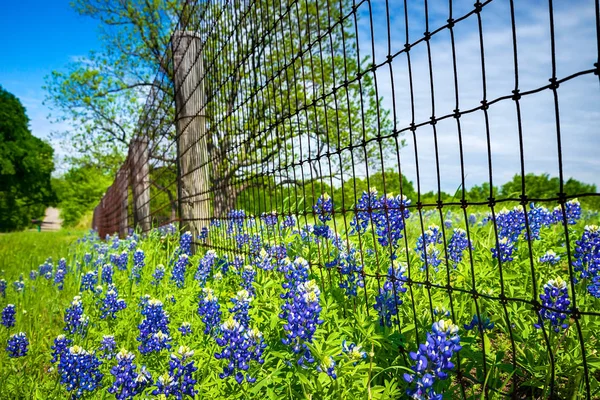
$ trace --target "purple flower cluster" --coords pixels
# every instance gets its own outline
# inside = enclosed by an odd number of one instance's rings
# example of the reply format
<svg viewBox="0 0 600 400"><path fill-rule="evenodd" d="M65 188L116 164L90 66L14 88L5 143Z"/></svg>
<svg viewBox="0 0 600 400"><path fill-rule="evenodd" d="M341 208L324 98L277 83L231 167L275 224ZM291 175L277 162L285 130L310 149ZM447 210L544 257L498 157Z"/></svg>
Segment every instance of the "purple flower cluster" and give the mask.
<svg viewBox="0 0 600 400"><path fill-rule="evenodd" d="M567 284L562 278L558 277L556 279L550 280L544 285L544 293L539 295L542 302L542 307L539 311L538 323L533 325L540 330L545 321L550 321L550 326L555 332L559 332L561 328L566 329L569 325L565 321L569 312L570 300L569 300Z"/></svg>
<svg viewBox="0 0 600 400"><path fill-rule="evenodd" d="M241 287L245 289L251 296L255 296L255 290L253 285L256 275L256 271L252 265L245 265L242 270L241 275L242 280Z"/></svg>
<svg viewBox="0 0 600 400"><path fill-rule="evenodd" d="M452 356L461 349L460 343L460 338L458 334L458 327L449 320L441 320L432 324L432 332L428 332L425 343L420 344L417 352L410 352L409 357L416 362L411 368L413 372L404 374L404 379L409 385L407 391L407 395L412 398L425 399L436 399L441 400L442 396L434 391L433 385L436 380L445 380L448 376L448 372L454 368L454 364L451 361Z"/></svg>
<svg viewBox="0 0 600 400"><path fill-rule="evenodd" d="M67 390L71 393L72 398L77 399L83 396L85 392L92 392L101 386L101 381L104 375L100 372L99 368L102 363L94 354L85 350L79 346L72 346L61 355L58 366L58 370L61 376L61 383L65 385Z"/></svg>
<svg viewBox="0 0 600 400"><path fill-rule="evenodd" d="M244 289L237 292L236 296L231 299L233 306L229 311L233 317L244 329L248 329L250 322L249 309L251 308L250 303L252 299L252 295L246 290Z"/></svg>
<svg viewBox="0 0 600 400"><path fill-rule="evenodd" d="M111 359L114 357L116 349L116 343L115 339L113 335L105 335L102 339L98 350L103 352L102 358Z"/></svg>
<svg viewBox="0 0 600 400"><path fill-rule="evenodd" d="M131 279L137 284L139 284L141 277L141 271L145 264L145 255L143 250L139 249L135 251L133 258L134 265L131 271Z"/></svg>
<svg viewBox="0 0 600 400"><path fill-rule="evenodd" d="M53 274L53 266L51 258L48 258L43 264L38 267L39 275L42 276L48 280L52 278Z"/></svg>
<svg viewBox="0 0 600 400"><path fill-rule="evenodd" d="M462 260L464 251L468 248L471 247L470 242L467 238L467 232L460 228L453 229L453 233L449 241L447 251L448 249L448 257L453 263L455 269Z"/></svg>
<svg viewBox="0 0 600 400"><path fill-rule="evenodd" d="M172 271L171 281L175 283L178 288L183 288L185 284L185 275L187 266L189 262L189 258L187 254L184 253L179 255L179 257Z"/></svg>
<svg viewBox="0 0 600 400"><path fill-rule="evenodd" d="M565 203L565 211L567 222L567 224L572 225L576 224L581 217L581 205L577 199L573 199ZM557 205L554 209L552 213L555 222L560 223L563 221L563 215L561 207Z"/></svg>
<svg viewBox="0 0 600 400"><path fill-rule="evenodd" d="M425 263L421 269L423 270L427 267L433 267L436 273L440 264L441 264L440 251L436 246L437 244L441 244L442 242L441 232L439 226L435 225L430 225L427 230L423 232L423 234L418 237L416 244L415 250L419 255L421 260Z"/></svg>
<svg viewBox="0 0 600 400"><path fill-rule="evenodd" d="M340 280L339 287L344 289L346 296L351 297L356 297L358 293L358 288L364 287L364 279L362 275L363 271L363 266L358 257L357 249L351 248L347 251L340 251L339 255L336 259L338 268L340 273Z"/></svg>
<svg viewBox="0 0 600 400"><path fill-rule="evenodd" d="M66 325L64 329L67 333L74 334L78 333L84 336L87 332L87 328L89 323L89 319L84 313L83 304L81 300L81 296L75 296L70 306L66 310L64 317L64 321Z"/></svg>
<svg viewBox="0 0 600 400"><path fill-rule="evenodd" d="M504 237L499 240L497 246L491 249L492 257L497 258L503 263L509 262L514 260L513 255L515 248L515 242L508 237Z"/></svg>
<svg viewBox="0 0 600 400"><path fill-rule="evenodd" d="M171 354L169 362L169 372L159 377L156 382L156 389L151 393L156 396L163 395L165 399L171 396L181 400L185 395L194 398L198 391L194 389L196 382L192 377L193 373L197 370L192 359L194 352L186 346L180 346L177 353Z"/></svg>
<svg viewBox="0 0 600 400"><path fill-rule="evenodd" d="M311 343L317 326L324 322L320 318L321 308L319 302L320 291L317 284L314 280L308 281L308 265L306 261L300 258L289 264L284 271L286 282L282 285L286 292L280 296L286 301L281 307L281 312L278 316L286 322L283 327L286 333L286 337L282 339L283 344L290 346L293 352L300 355L297 363L302 366L305 362L313 363L314 359L306 344Z"/></svg>
<svg viewBox="0 0 600 400"><path fill-rule="evenodd" d="M1 319L1 324L7 328L12 328L15 324L15 316L16 312L14 304L9 304L2 310Z"/></svg>
<svg viewBox="0 0 600 400"><path fill-rule="evenodd" d="M108 288L106 295L104 298L100 309L101 313L100 318L104 319L108 317L115 319L116 317L116 313L126 308L126 303L124 299L120 299L116 286L111 284Z"/></svg>
<svg viewBox="0 0 600 400"><path fill-rule="evenodd" d="M579 272L579 279L587 279L589 283L587 288L589 293L596 298L600 298L600 228L596 225L587 225L584 229L581 239L576 241L573 265L576 272Z"/></svg>
<svg viewBox="0 0 600 400"><path fill-rule="evenodd" d="M24 332L20 332L10 336L7 342L6 350L10 358L15 358L22 357L26 355L28 351L29 342Z"/></svg>
<svg viewBox="0 0 600 400"><path fill-rule="evenodd" d="M495 324L491 321L489 317L481 318L476 313L472 319L469 323L464 325L464 329L468 331L473 330L476 326L479 332L490 331L494 328Z"/></svg>
<svg viewBox="0 0 600 400"><path fill-rule="evenodd" d="M178 329L179 332L184 336L186 336L192 333L191 324L188 322L183 322L179 328Z"/></svg>
<svg viewBox="0 0 600 400"><path fill-rule="evenodd" d="M209 250L200 261L196 272L194 278L196 280L200 283L200 286L204 286L213 269L215 262L217 258L216 252L213 250Z"/></svg>
<svg viewBox="0 0 600 400"><path fill-rule="evenodd" d="M278 216L276 211L274 211L267 213L265 212L261 214L260 218L261 220L265 225L268 229L272 229L277 225L278 221Z"/></svg>
<svg viewBox="0 0 600 400"><path fill-rule="evenodd" d="M0 279L0 296L3 298L7 297L6 296L6 291L7 283L5 279Z"/></svg>
<svg viewBox="0 0 600 400"><path fill-rule="evenodd" d="M54 280L53 284L57 286L59 290L63 290L64 285L64 281L66 274L66 268L61 268L60 264L59 262L59 267L58 267L54 276Z"/></svg>
<svg viewBox="0 0 600 400"><path fill-rule="evenodd" d="M187 231L182 234L181 235L179 243L179 248L180 254L184 254L188 256L192 255L191 254L191 248L193 237L192 233L188 231Z"/></svg>
<svg viewBox="0 0 600 400"><path fill-rule="evenodd" d="M50 347L52 350L52 358L51 362L56 363L60 358L68 349L72 345L72 340L61 334L57 336L54 341L54 345Z"/></svg>
<svg viewBox="0 0 600 400"><path fill-rule="evenodd" d="M160 264L155 268L155 270L153 274L152 273L153 280L151 283L152 285L157 286L161 283L163 278L164 278L165 273L165 269L164 265Z"/></svg>
<svg viewBox="0 0 600 400"><path fill-rule="evenodd" d="M333 209L333 202L330 196L326 192L318 198L316 204L312 207L315 213L321 222L324 224L332 219Z"/></svg>
<svg viewBox="0 0 600 400"><path fill-rule="evenodd" d="M133 362L135 358L134 354L124 349L116 355L117 364L111 368L110 372L115 378L115 382L108 388L108 392L115 395L117 400L125 400L132 399L143 392L143 390L152 384L152 376L143 365L138 374L137 367Z"/></svg>
<svg viewBox="0 0 600 400"><path fill-rule="evenodd" d="M140 333L136 340L140 342L139 350L143 355L151 352L159 352L164 349L170 349L170 333L168 325L169 323L169 316L163 308L163 303L155 299L148 300L141 313L145 318L138 327Z"/></svg>
<svg viewBox="0 0 600 400"><path fill-rule="evenodd" d="M325 358L324 358L321 363L317 367L317 371L326 373L329 376L333 379L337 379L337 373L336 375L335 368L336 364L333 358L334 357L329 356Z"/></svg>
<svg viewBox="0 0 600 400"><path fill-rule="evenodd" d="M552 265L556 265L560 260L560 256L559 256L552 250L548 250L544 255L539 258L539 262L542 263L548 263Z"/></svg>
<svg viewBox="0 0 600 400"><path fill-rule="evenodd" d="M83 292L88 290L93 292L95 287L98 283L98 276L97 271L93 270L94 271L89 271L82 276L81 280L81 284L80 291Z"/></svg>
<svg viewBox="0 0 600 400"><path fill-rule="evenodd" d="M380 318L380 325L391 327L392 323L392 317L398 314L399 310L398 308L403 302L400 295L408 290L404 287L406 268L394 261L388 270L388 275L384 284L376 298L376 302L373 306Z"/></svg>
<svg viewBox="0 0 600 400"><path fill-rule="evenodd" d="M244 210L230 210L227 215L227 228L226 230L229 235L233 234L235 230L239 233L242 233L244 229L244 223L246 218L246 214Z"/></svg>
<svg viewBox="0 0 600 400"><path fill-rule="evenodd" d="M350 361L355 365L360 361L367 358L367 353L361 349L361 346L354 343L347 344L346 339L342 343L342 353L347 356Z"/></svg>
<svg viewBox="0 0 600 400"><path fill-rule="evenodd" d="M255 361L261 364L264 362L262 356L265 346L261 332L256 329L248 329L243 326L231 316L221 327L221 336L216 338L217 344L223 348L221 352L215 353L215 359L227 360L227 365L223 367L223 372L218 375L222 379L234 375L237 382L240 384L246 379L249 383L253 383L256 379L247 372L250 366L250 361Z"/></svg>
<svg viewBox="0 0 600 400"><path fill-rule="evenodd" d="M113 282L113 278L114 270L112 265L110 264L104 264L101 271L101 282L107 284L112 284Z"/></svg>
<svg viewBox="0 0 600 400"><path fill-rule="evenodd" d="M202 317L202 321L205 325L204 333L208 335L211 331L215 334L221 322L221 316L220 305L217 298L212 290L208 288L203 288L200 294L200 299L198 309L198 314Z"/></svg>
<svg viewBox="0 0 600 400"><path fill-rule="evenodd" d="M289 229L293 228L296 224L296 220L295 219L292 215L289 215L284 217L282 222L281 225L282 229Z"/></svg>

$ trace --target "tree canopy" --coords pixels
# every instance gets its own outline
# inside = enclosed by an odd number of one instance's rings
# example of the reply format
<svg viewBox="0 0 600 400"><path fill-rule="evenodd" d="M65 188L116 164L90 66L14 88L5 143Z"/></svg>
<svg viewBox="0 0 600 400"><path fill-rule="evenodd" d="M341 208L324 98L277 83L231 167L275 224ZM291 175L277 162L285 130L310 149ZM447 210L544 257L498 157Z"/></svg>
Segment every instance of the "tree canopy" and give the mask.
<svg viewBox="0 0 600 400"><path fill-rule="evenodd" d="M30 224L30 219L43 216L46 206L55 202L56 198L51 185L51 174L54 169L53 150L49 144L31 134L29 127L29 121L25 109L17 97L7 91L0 86L0 231L6 231L22 229Z"/></svg>

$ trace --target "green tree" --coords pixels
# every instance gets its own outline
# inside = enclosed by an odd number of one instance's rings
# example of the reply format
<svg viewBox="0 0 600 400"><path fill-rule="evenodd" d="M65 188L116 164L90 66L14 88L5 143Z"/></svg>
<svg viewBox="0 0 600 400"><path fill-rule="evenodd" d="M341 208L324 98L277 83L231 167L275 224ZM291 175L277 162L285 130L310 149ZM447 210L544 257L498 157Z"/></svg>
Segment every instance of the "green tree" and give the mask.
<svg viewBox="0 0 600 400"><path fill-rule="evenodd" d="M202 2L192 4L166 0L122 2L117 0L75 0L74 7L79 13L98 19L102 28L102 49L72 64L66 72L54 72L47 80L47 101L54 109L59 119L72 121L74 128L65 134L78 150L104 161L104 155L124 151L131 137L140 130L151 133L150 158L164 166L172 165L174 146L163 145L174 140L174 104L173 65L169 47L175 16L182 16L181 28L196 31L202 39L206 75L207 157L211 162L211 185L213 189L213 212L219 216L236 205L237 197L250 187L264 185L259 176L270 170L277 185L299 185L310 176L339 176L350 167L349 158L359 163L379 154L378 144L373 139L380 134L389 134L392 128L388 111L381 109L369 58L358 53L354 22L347 17L314 47L307 44L318 39L327 27L352 11L352 1L345 0L333 7L317 7L315 1L275 3L263 0L248 3L237 0L227 8L218 3ZM311 159L302 174L295 175L292 168L280 168L300 159ZM358 150L342 151L352 144L368 143ZM395 147L393 140L383 142L384 151ZM285 18L276 18L283 8L290 9ZM317 161L330 154L336 155L323 162ZM141 101L149 94L147 106Z"/></svg>
<svg viewBox="0 0 600 400"><path fill-rule="evenodd" d="M80 160L80 165L72 167L69 171L59 178L54 179L52 183L58 196L62 219L65 226L72 226L76 225L84 214L94 209L106 190L112 184L112 175L103 170L95 164L87 163L82 163Z"/></svg>
<svg viewBox="0 0 600 400"><path fill-rule="evenodd" d="M54 169L53 150L50 145L32 135L28 127L29 121L25 109L17 97L0 87L0 231L6 231L22 229L30 224L30 219L43 216L45 207L55 202L56 198L51 186L51 174Z"/></svg>

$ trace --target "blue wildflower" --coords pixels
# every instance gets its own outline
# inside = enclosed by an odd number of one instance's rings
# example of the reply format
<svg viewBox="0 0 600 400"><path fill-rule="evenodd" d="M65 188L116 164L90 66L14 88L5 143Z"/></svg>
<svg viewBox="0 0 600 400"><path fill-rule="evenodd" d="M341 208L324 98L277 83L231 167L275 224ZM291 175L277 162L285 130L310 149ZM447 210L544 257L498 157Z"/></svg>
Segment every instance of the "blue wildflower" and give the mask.
<svg viewBox="0 0 600 400"><path fill-rule="evenodd" d="M64 321L66 325L64 329L67 333L74 334L78 333L84 336L87 332L87 328L89 323L89 319L84 313L83 304L81 300L81 296L75 296L70 306L66 310L64 317Z"/></svg>
<svg viewBox="0 0 600 400"><path fill-rule="evenodd" d="M54 285L58 285L57 286L59 290L63 290L64 285L64 281L66 273L66 269L60 268L58 268L54 276Z"/></svg>
<svg viewBox="0 0 600 400"><path fill-rule="evenodd" d="M145 255L143 250L139 249L135 251L133 258L134 265L131 271L131 278L136 284L140 283L142 269L145 265Z"/></svg>
<svg viewBox="0 0 600 400"><path fill-rule="evenodd" d="M406 392L410 398L427 399L441 399L441 395L435 393L433 386L436 379L443 380L447 379L449 371L453 369L454 365L451 361L452 356L461 349L460 343L460 338L458 334L458 327L449 320L441 320L432 324L432 332L428 332L425 343L420 345L417 352L410 352L409 357L417 363L411 367L413 373L404 373L404 380L410 385Z"/></svg>
<svg viewBox="0 0 600 400"><path fill-rule="evenodd" d="M200 297L198 309L198 314L202 317L202 321L205 325L204 333L208 334L212 331L214 334L221 322L221 316L220 305L217 298L212 290L208 288L203 288Z"/></svg>
<svg viewBox="0 0 600 400"><path fill-rule="evenodd" d="M265 213L262 213L260 218L268 229L272 229L273 228L277 225L278 221L278 216L276 211L273 211L269 213L263 212Z"/></svg>
<svg viewBox="0 0 600 400"><path fill-rule="evenodd" d="M235 320L241 324L245 329L248 329L250 321L249 310L251 308L250 303L252 299L252 295L246 290L244 289L237 292L236 296L234 296L231 300L234 306L229 310Z"/></svg>
<svg viewBox="0 0 600 400"><path fill-rule="evenodd" d="M421 261L426 262L421 269L424 270L426 266L434 268L437 273L438 267L441 263L440 250L434 246L442 243L441 233L440 228L436 225L430 225L429 228L420 235L417 240L415 250L419 254Z"/></svg>
<svg viewBox="0 0 600 400"><path fill-rule="evenodd" d="M180 250L181 254L186 254L184 255L190 256L191 254L191 248L193 236L192 236L191 232L187 231L181 235L179 245Z"/></svg>
<svg viewBox="0 0 600 400"><path fill-rule="evenodd" d="M150 299L140 313L145 317L138 327L139 331L139 335L136 340L140 342L139 350L143 355L151 352L160 352L161 350L170 348L170 333L168 325L169 323L169 316L163 308L163 303L155 299Z"/></svg>
<svg viewBox="0 0 600 400"><path fill-rule="evenodd" d="M403 302L399 295L406 292L407 290L404 285L406 279L404 275L406 271L406 267L394 261L388 270L388 275L384 284L376 298L376 302L373 306L380 318L380 325L391 327L392 323L392 317L398 314L399 310L398 308Z"/></svg>
<svg viewBox="0 0 600 400"><path fill-rule="evenodd" d="M1 324L7 328L12 328L15 324L15 316L16 312L14 304L8 304L2 311L1 320Z"/></svg>
<svg viewBox="0 0 600 400"><path fill-rule="evenodd" d="M542 324L546 321L550 321L550 326L557 334L561 328L566 329L569 325L565 321L565 320L570 312L569 308L570 302L568 294L567 284L562 278L558 277L555 279L549 280L544 286L544 293L539 295L542 302L542 307L539 311L538 318L538 323L533 325L540 330Z"/></svg>
<svg viewBox="0 0 600 400"><path fill-rule="evenodd" d="M559 256L552 250L548 250L544 255L539 258L539 262L544 263L548 263L552 265L556 265L560 260L560 256Z"/></svg>
<svg viewBox="0 0 600 400"><path fill-rule="evenodd" d="M113 335L104 335L102 339L100 344L101 344L98 350L103 352L102 358L111 359L114 357L116 349L116 343L115 339Z"/></svg>
<svg viewBox="0 0 600 400"><path fill-rule="evenodd" d="M85 391L92 392L101 386L103 375L100 371L99 368L102 363L94 354L87 351L79 346L73 346L62 354L59 361L58 370L61 375L61 383L66 385L66 389L70 392L72 398L77 399L83 396Z"/></svg>
<svg viewBox="0 0 600 400"><path fill-rule="evenodd" d="M579 279L587 279L592 282L588 287L588 291L593 297L598 297L597 283L600 275L600 228L595 225L586 225L580 240L576 241L573 264L575 271L579 273Z"/></svg>
<svg viewBox="0 0 600 400"><path fill-rule="evenodd" d="M115 378L115 382L108 388L108 392L115 395L117 400L125 400L132 399L136 396L142 393L144 389L152 384L152 375L143 367L137 373L137 367L133 362L135 358L134 354L124 349L116 355L117 365L113 366L110 371Z"/></svg>
<svg viewBox="0 0 600 400"><path fill-rule="evenodd" d="M182 399L184 395L194 398L198 391L194 389L196 382L192 377L193 373L197 370L192 359L194 352L186 346L180 346L177 353L171 354L169 362L169 372L159 377L156 382L156 389L151 393L154 395L164 395L166 398L172 396L178 399Z"/></svg>
<svg viewBox="0 0 600 400"><path fill-rule="evenodd" d="M179 328L178 329L179 333L180 331L183 336L186 336L192 333L191 324L188 322L183 322Z"/></svg>
<svg viewBox="0 0 600 400"><path fill-rule="evenodd" d="M342 343L342 353L348 357L349 361L353 363L353 365L357 365L358 362L362 360L367 358L367 353L361 349L361 346L354 343L347 344L346 339Z"/></svg>
<svg viewBox="0 0 600 400"><path fill-rule="evenodd" d="M508 237L503 237L498 241L498 245L491 249L492 257L497 258L503 263L509 262L514 260L513 255L515 248L515 243Z"/></svg>
<svg viewBox="0 0 600 400"><path fill-rule="evenodd" d="M113 266L109 264L104 264L101 271L101 282L107 284L112 284L113 282L113 272L114 274Z"/></svg>
<svg viewBox="0 0 600 400"><path fill-rule="evenodd" d="M472 319L469 323L464 325L464 329L468 331L473 330L476 326L479 331L479 332L490 331L494 328L494 323L492 322L491 321L489 317L483 318L481 320L477 314L475 314Z"/></svg>
<svg viewBox="0 0 600 400"><path fill-rule="evenodd" d="M96 271L89 271L83 275L81 279L81 284L80 291L83 292L88 290L93 292L94 291L94 287L98 284L98 276Z"/></svg>
<svg viewBox="0 0 600 400"><path fill-rule="evenodd" d="M23 292L25 287L25 283L22 276L20 276L19 280L15 281L13 284L14 288L17 293L19 293Z"/></svg>
<svg viewBox="0 0 600 400"><path fill-rule="evenodd" d="M463 254L466 249L470 247L470 242L467 238L467 232L460 228L453 229L453 233L448 244L448 257L453 263L455 269L460 262L461 262L463 258Z"/></svg>
<svg viewBox="0 0 600 400"><path fill-rule="evenodd" d="M200 286L204 286L214 267L217 256L214 250L209 250L200 261L196 272L194 278L196 280L199 282Z"/></svg>
<svg viewBox="0 0 600 400"><path fill-rule="evenodd" d="M24 332L20 332L10 336L8 340L6 350L10 358L15 358L22 357L26 355L28 351L29 342Z"/></svg>
<svg viewBox="0 0 600 400"><path fill-rule="evenodd" d="M165 273L165 269L164 265L160 264L155 268L155 270L153 274L152 273L153 280L151 283L152 285L157 286L161 283L163 278L164 278Z"/></svg>
<svg viewBox="0 0 600 400"><path fill-rule="evenodd" d="M31 270L29 276L30 280L36 280L38 276L38 271L34 270Z"/></svg>
<svg viewBox="0 0 600 400"><path fill-rule="evenodd" d="M66 337L66 336L62 334L57 336L54 340L54 344L55 345L51 346L52 352L52 358L51 362L56 363L60 358L68 349L72 343L72 340Z"/></svg>
<svg viewBox="0 0 600 400"><path fill-rule="evenodd" d="M185 284L185 274L186 270L189 260L188 255L184 253L180 255L172 271L171 281L175 282L176 286L179 288L183 288Z"/></svg>
<svg viewBox="0 0 600 400"><path fill-rule="evenodd" d="M312 207L315 213L321 222L324 224L332 219L333 209L333 202L330 196L326 193L318 198L316 204Z"/></svg>
<svg viewBox="0 0 600 400"><path fill-rule="evenodd" d="M241 287L248 291L251 296L255 296L255 290L253 284L256 276L256 272L252 265L244 265L241 275L242 280Z"/></svg>
<svg viewBox="0 0 600 400"><path fill-rule="evenodd" d="M296 225L296 221L294 217L291 215L289 215L284 217L282 222L281 225L282 229L287 229L292 228Z"/></svg>
<svg viewBox="0 0 600 400"><path fill-rule="evenodd" d="M108 317L115 319L116 317L116 313L126 308L126 304L125 300L120 298L116 286L111 284L108 288L106 295L103 300L100 310L101 314L100 318L104 319Z"/></svg>
<svg viewBox="0 0 600 400"><path fill-rule="evenodd" d="M329 376L333 379L337 379L337 373L336 375L335 368L336 364L333 358L333 357L330 356L323 359L320 365L317 366L317 371L326 373Z"/></svg>

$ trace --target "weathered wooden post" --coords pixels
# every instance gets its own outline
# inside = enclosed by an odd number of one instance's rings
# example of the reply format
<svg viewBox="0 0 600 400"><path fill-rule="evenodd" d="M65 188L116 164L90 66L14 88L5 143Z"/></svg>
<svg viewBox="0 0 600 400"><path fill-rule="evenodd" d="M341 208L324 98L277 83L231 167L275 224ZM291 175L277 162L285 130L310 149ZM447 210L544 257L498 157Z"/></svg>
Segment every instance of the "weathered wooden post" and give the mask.
<svg viewBox="0 0 600 400"><path fill-rule="evenodd" d="M206 141L205 110L204 75L202 56L202 42L196 32L182 31L176 31L172 40L173 61L174 75L173 79L175 91L176 118L179 203L179 212L182 229L191 231L195 239L203 226L208 226L210 200L209 187L209 166Z"/></svg>
<svg viewBox="0 0 600 400"><path fill-rule="evenodd" d="M119 236L122 238L126 237L128 233L128 192L129 170L127 167L127 160L126 162L119 171L117 177L118 183L117 188L120 199L120 205L119 209L120 213L119 220Z"/></svg>
<svg viewBox="0 0 600 400"><path fill-rule="evenodd" d="M150 187L149 164L149 159L148 138L136 138L131 141L128 156L130 172L130 181L132 189L134 213L134 224L140 228L144 232L149 231L151 227L150 210Z"/></svg>

